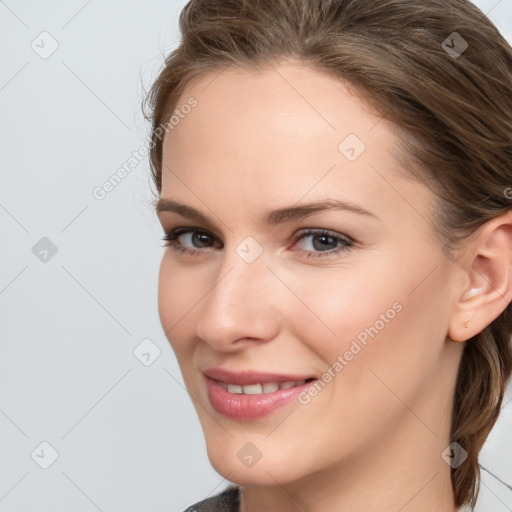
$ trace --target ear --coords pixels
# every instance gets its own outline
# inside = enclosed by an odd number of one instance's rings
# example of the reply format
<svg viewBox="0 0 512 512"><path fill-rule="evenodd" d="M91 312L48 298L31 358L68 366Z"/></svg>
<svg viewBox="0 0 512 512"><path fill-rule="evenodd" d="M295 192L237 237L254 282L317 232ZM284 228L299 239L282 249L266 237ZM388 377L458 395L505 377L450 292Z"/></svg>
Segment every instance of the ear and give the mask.
<svg viewBox="0 0 512 512"><path fill-rule="evenodd" d="M466 286L460 295L450 322L448 337L454 341L466 341L482 331L498 317L512 300L512 210L505 214L490 220L480 227L476 235L468 244L466 256L459 263L464 266Z"/></svg>

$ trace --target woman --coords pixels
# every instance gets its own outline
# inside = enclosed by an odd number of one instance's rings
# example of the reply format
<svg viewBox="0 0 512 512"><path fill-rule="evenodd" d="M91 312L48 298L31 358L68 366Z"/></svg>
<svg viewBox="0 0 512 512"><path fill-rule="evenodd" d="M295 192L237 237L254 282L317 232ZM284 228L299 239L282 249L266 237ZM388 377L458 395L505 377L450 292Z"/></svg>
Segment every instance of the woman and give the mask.
<svg viewBox="0 0 512 512"><path fill-rule="evenodd" d="M216 471L235 485L188 510L277 511L451 512L475 503L478 493L478 453L497 418L511 370L511 319L512 50L489 20L467 0L351 0L191 0L179 17L183 40L169 56L148 97L152 127L151 165L157 194L156 210L168 244L160 268L159 314L203 428L209 459Z"/></svg>

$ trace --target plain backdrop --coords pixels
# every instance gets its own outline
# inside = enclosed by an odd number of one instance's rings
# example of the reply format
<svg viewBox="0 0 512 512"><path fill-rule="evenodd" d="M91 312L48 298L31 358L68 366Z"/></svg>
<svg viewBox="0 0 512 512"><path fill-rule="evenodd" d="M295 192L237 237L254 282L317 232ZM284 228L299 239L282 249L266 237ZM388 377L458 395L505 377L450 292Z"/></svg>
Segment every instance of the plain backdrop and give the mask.
<svg viewBox="0 0 512 512"><path fill-rule="evenodd" d="M227 482L208 465L202 432L172 352L160 326L157 309L157 274L162 251L162 233L149 204L151 196L148 162L129 159L146 144L149 130L139 107L144 94L178 39L177 20L185 1L157 0L0 0L0 333L1 337L0 480L0 512L176 512L221 489ZM478 512L512 511L512 402L508 402L482 453L481 462L494 476L484 471ZM476 2L512 42L512 0ZM123 180L100 200L92 193L123 165L129 170Z"/></svg>

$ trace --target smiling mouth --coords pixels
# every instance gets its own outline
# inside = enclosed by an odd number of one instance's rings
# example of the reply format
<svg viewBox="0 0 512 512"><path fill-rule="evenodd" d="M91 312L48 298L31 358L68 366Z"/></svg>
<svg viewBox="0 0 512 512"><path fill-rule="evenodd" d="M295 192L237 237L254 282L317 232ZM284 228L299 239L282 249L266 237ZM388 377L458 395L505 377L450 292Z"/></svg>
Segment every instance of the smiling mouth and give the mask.
<svg viewBox="0 0 512 512"><path fill-rule="evenodd" d="M299 395L315 384L318 379L302 374L281 374L255 371L235 372L220 368L209 368L203 371L209 401L215 411L225 417L237 421L254 421L269 415L288 405L292 406L297 400Z"/></svg>
<svg viewBox="0 0 512 512"><path fill-rule="evenodd" d="M279 390L289 389L304 385L306 383L314 381L314 378L308 378L308 379L296 381L269 382L244 385L232 384L217 380L216 381L222 388L232 394L256 395L273 393Z"/></svg>

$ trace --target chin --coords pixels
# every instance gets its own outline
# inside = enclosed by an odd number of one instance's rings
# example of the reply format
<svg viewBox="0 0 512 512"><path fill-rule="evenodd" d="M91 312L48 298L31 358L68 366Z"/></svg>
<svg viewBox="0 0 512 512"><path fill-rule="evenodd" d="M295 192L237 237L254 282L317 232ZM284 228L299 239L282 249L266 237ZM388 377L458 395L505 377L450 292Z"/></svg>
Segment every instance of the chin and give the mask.
<svg viewBox="0 0 512 512"><path fill-rule="evenodd" d="M272 464L264 466L262 460L251 468L245 468L239 462L238 464L232 460L219 460L209 457L211 464L215 471L227 480L235 484L242 486L254 486L258 487L271 486L275 486L277 481L280 485L288 483L290 475L286 475L284 479L282 474L278 473L279 469Z"/></svg>
<svg viewBox="0 0 512 512"><path fill-rule="evenodd" d="M298 466L296 457L291 456L288 462L283 454L277 453L273 450L268 450L270 455L261 454L261 458L256 460L257 455L256 448L248 441L237 441L234 437L231 443L219 443L218 439L213 438L207 445L207 452L210 463L216 472L232 483L243 486L274 486L278 483L282 485L302 478L304 469Z"/></svg>

